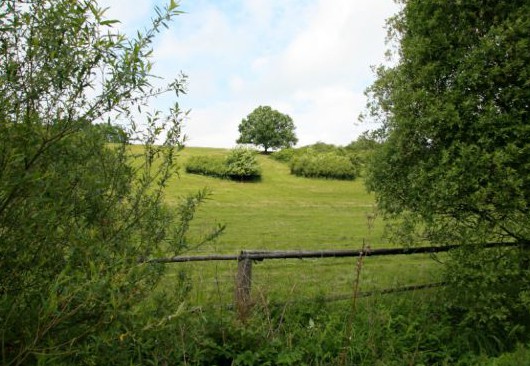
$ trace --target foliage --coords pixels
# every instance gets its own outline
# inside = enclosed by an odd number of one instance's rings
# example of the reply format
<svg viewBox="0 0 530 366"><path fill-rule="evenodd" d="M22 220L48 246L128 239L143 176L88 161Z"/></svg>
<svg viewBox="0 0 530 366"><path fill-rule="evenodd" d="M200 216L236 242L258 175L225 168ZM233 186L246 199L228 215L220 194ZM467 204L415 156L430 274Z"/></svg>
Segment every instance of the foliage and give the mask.
<svg viewBox="0 0 530 366"><path fill-rule="evenodd" d="M350 335L346 334L345 319L349 316L350 306L348 302L330 304L318 299L307 302L292 302L284 304L258 304L251 318L244 323L236 321L229 312L209 312L207 316L184 319L180 322L180 333L183 337L174 349L173 359L192 365L345 365L476 365L478 357L472 353L458 333L453 333L444 315L436 312L438 297L436 293L419 294L384 297L379 296L361 301L355 314L355 324ZM346 359L341 359L342 351L346 351ZM341 342L345 336L348 342Z"/></svg>
<svg viewBox="0 0 530 366"><path fill-rule="evenodd" d="M369 151L370 152L376 150L381 144L380 138L378 136L378 130L374 131L366 131L361 134L357 139L353 141L349 144L345 146L345 149L356 152L365 152Z"/></svg>
<svg viewBox="0 0 530 366"><path fill-rule="evenodd" d="M512 352L504 354L498 357L487 360L481 360L480 364L487 366L504 366L521 365L525 365L530 363L530 350L527 345L526 347L518 343L516 350Z"/></svg>
<svg viewBox="0 0 530 366"><path fill-rule="evenodd" d="M449 232L467 240L479 241L485 238L491 239L529 241L530 218L528 204L530 196L530 137L528 124L530 87L527 82L530 69L528 2L514 1L507 3L474 1L460 4L438 1L427 4L420 1L408 1L401 13L392 20L390 29L400 43L400 61L395 67L378 69L378 79L370 89L373 116L381 120L386 141L377 154L369 176L368 187L376 192L378 203L389 215L409 211L431 239L444 239ZM479 228L480 235L467 235Z"/></svg>
<svg viewBox="0 0 530 366"><path fill-rule="evenodd" d="M294 157L299 154L298 153L299 149L291 148L284 148L282 149L274 152L269 156L275 160L279 161L283 163L290 163Z"/></svg>
<svg viewBox="0 0 530 366"><path fill-rule="evenodd" d="M199 174L207 176L218 177L222 178L226 177L226 173L227 169L225 163L226 158L224 156L212 155L196 155L189 158L185 165L185 169L187 173L195 174Z"/></svg>
<svg viewBox="0 0 530 366"><path fill-rule="evenodd" d="M238 128L240 135L236 142L244 144L251 144L263 147L266 154L271 149L287 148L296 144L298 140L295 134L295 125L290 117L275 110L268 106L259 106L242 121Z"/></svg>
<svg viewBox="0 0 530 366"><path fill-rule="evenodd" d="M112 143L129 143L129 138L128 134L125 129L120 126L110 124L106 123L102 123L93 125L94 128L100 131L104 136L107 142Z"/></svg>
<svg viewBox="0 0 530 366"><path fill-rule="evenodd" d="M259 179L261 175L261 171L257 161L255 151L241 147L232 149L227 157L225 162L227 170L227 176L235 180L252 180Z"/></svg>
<svg viewBox="0 0 530 366"><path fill-rule="evenodd" d="M358 162L354 156L341 155L332 152L324 153L313 153L309 152L293 158L290 164L291 173L298 176L317 178L325 178L336 179L353 180L358 176L359 170L359 166Z"/></svg>
<svg viewBox="0 0 530 366"><path fill-rule="evenodd" d="M476 1L458 2L404 0L402 11L389 22L389 33L399 47L397 65L378 68L376 81L368 90L371 108L368 113L382 123L381 135L385 139L382 147L376 151L366 182L370 190L375 191L378 205L387 216L400 219L406 234L414 234L435 244L460 243L482 243L488 241L516 241L526 248L530 242L530 126L529 122L530 74L530 4L526 1L497 2L493 1ZM520 256L508 253L485 252L454 256L447 269L447 276L454 288L452 304L462 304L456 322L461 321L472 333L474 328L491 330L490 336L500 339L509 332L530 326L528 318L518 316L527 309L528 265L524 249Z"/></svg>
<svg viewBox="0 0 530 366"><path fill-rule="evenodd" d="M323 142L317 142L317 143L310 145L305 146L298 149L297 150L300 154L304 154L309 152L320 153L337 153L341 154L345 152L344 151L341 147L336 146L332 144L328 144Z"/></svg>
<svg viewBox="0 0 530 366"><path fill-rule="evenodd" d="M462 328L461 333L468 338L468 342L477 350L483 348L494 349L500 347L504 347L511 342L525 338L528 334L527 326L530 322L530 279L528 265L530 258L528 251L520 248L495 248L478 251L474 248L465 246L460 249L452 252L450 259L447 264L446 275L447 286L445 306Z"/></svg>
<svg viewBox="0 0 530 366"><path fill-rule="evenodd" d="M182 114L176 104L167 117L158 112L147 116L145 132L133 127L127 135L145 134L144 146L136 155L123 138L109 147L107 135L91 124L113 118L130 119L133 126L137 125L131 111L141 110L151 96L167 91L184 93L184 79L180 78L163 88L154 88L149 56L154 35L179 13L173 1L164 9L158 9L151 28L131 39L115 32L95 1L30 1L22 3L14 0L0 2L1 45L0 52L0 290L0 330L2 364L129 364L152 339L143 338L149 329L162 331L175 311L165 304L156 311L146 305L154 299L150 296L165 272L162 265L139 263L139 258L166 253L176 254L192 244L188 241L186 232L197 205L207 197L204 191L182 201L176 212L163 205L163 191L175 168L175 157L181 146L180 125ZM177 297L162 294L159 301L180 301ZM162 145L153 145L163 130L166 138ZM208 238L216 236L217 228Z"/></svg>
<svg viewBox="0 0 530 366"><path fill-rule="evenodd" d="M194 174L198 174L216 177L243 181L258 180L261 175L261 170L256 158L256 154L253 150L242 147L238 147L231 150L226 156L212 155L197 155L190 158L186 164L186 172Z"/></svg>
<svg viewBox="0 0 530 366"><path fill-rule="evenodd" d="M357 153L352 150L321 142L318 142L314 144L295 149L293 148L282 149L271 154L271 158L285 163L289 163L291 173L297 176L321 178L352 180L359 176L362 162Z"/></svg>

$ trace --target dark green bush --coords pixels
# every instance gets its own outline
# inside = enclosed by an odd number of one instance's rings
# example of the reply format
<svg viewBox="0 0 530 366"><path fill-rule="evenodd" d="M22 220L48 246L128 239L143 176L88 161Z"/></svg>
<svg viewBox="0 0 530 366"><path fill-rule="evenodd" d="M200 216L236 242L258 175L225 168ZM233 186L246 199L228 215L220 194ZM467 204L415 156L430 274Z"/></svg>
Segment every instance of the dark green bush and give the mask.
<svg viewBox="0 0 530 366"><path fill-rule="evenodd" d="M478 250L471 246L461 246L463 248L450 252L450 260L445 267L445 277L448 283L446 305L455 322L462 328L461 333L467 335L469 343L477 349L499 347L498 351L504 351L506 343L524 339L527 335L530 328L530 281L529 272L530 254L528 250L517 248L494 248ZM499 339L503 340L500 345Z"/></svg>
<svg viewBox="0 0 530 366"><path fill-rule="evenodd" d="M135 356L145 348L146 354L155 348L153 332L171 332L164 329L180 301L160 292L166 266L153 263L139 263L140 258L175 255L197 244L187 234L197 206L207 197L206 191L191 195L178 204L169 206L164 199L164 190L176 167L176 155L182 145L181 124L184 115L176 105L165 113L160 111L142 115L141 109L162 91L184 92L185 78L181 76L164 87L151 71L149 58L155 35L179 12L175 1L157 10L150 26L133 38L116 33L95 0L24 1L8 0L0 4L2 49L0 59L0 365L116 365L149 364ZM143 146L128 146L126 133L109 134L109 124L96 127L91 123L111 119L117 116L128 116L130 135ZM220 233L216 230L205 237L206 242ZM186 290L175 283L171 291ZM156 306L146 307L158 295Z"/></svg>
<svg viewBox="0 0 530 366"><path fill-rule="evenodd" d="M295 156L292 160L290 166L292 174L305 177L351 180L355 179L359 173L359 163L354 155L340 155L334 152L320 153L309 152L299 156Z"/></svg>
<svg viewBox="0 0 530 366"><path fill-rule="evenodd" d="M261 176L261 170L256 158L256 152L252 150L240 147L231 150L227 156L207 155L194 156L189 159L185 168L188 173L205 175L208 176L244 181L258 180Z"/></svg>

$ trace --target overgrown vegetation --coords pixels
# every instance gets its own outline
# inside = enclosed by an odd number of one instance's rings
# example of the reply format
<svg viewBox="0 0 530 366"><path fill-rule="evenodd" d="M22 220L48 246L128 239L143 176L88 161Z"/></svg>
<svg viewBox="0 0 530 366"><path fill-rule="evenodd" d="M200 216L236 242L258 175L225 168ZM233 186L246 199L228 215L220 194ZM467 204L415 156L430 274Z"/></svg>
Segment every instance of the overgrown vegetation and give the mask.
<svg viewBox="0 0 530 366"><path fill-rule="evenodd" d="M93 128L98 129L104 136L107 142L120 144L125 143L129 143L129 137L125 129L119 126L106 123L93 124Z"/></svg>
<svg viewBox="0 0 530 366"><path fill-rule="evenodd" d="M185 167L187 173L198 174L221 178L225 178L240 181L252 181L259 180L261 176L261 169L256 158L256 151L242 147L238 147L231 150L226 156L218 155L201 155L191 157L187 162Z"/></svg>
<svg viewBox="0 0 530 366"><path fill-rule="evenodd" d="M352 180L357 177L359 172L358 163L354 156L349 156L339 155L335 153L322 153L318 154L312 153L306 153L304 154L293 158L290 164L291 173L298 176L317 178L324 178L337 179Z"/></svg>
<svg viewBox="0 0 530 366"><path fill-rule="evenodd" d="M515 353L503 355L498 358L489 358L470 346L466 335L449 326L450 322L445 313L439 313L439 303L444 299L434 292L386 296L377 296L360 300L352 319L354 323L349 333L347 329L352 306L347 302L329 304L317 298L310 303L257 304L252 315L244 324L234 318L232 313L208 308L199 317L189 313L173 322L173 338L165 339L157 338L161 349L168 353L156 352L158 364L165 362L176 364L201 365L401 365L524 365L528 360L528 351L521 345ZM520 360L523 363L509 363Z"/></svg>
<svg viewBox="0 0 530 366"><path fill-rule="evenodd" d="M0 360L5 365L36 364L128 364L142 356L147 350L156 356L157 333L164 332L182 299L182 288L173 288L161 293L152 293L166 270L163 266L137 262L140 258L156 255L174 255L194 244L188 240L187 231L197 205L206 198L206 192L200 192L169 208L163 201L163 193L168 180L176 170L175 154L181 148L180 123L182 114L177 104L166 117L158 113L147 116L142 149L136 155L127 144L128 138L142 132L133 129L109 147L107 129L94 127L91 123L121 117L133 119L131 111L141 109L151 96L167 90L177 94L184 92L184 78L179 78L163 89L153 88L149 57L153 37L168 21L179 13L174 2L164 9L158 9L150 30L131 40L114 32L95 1L30 1L22 3L14 0L0 2L1 45L0 57ZM153 145L163 130L167 139L160 146ZM215 229L204 240L214 238L219 232Z"/></svg>

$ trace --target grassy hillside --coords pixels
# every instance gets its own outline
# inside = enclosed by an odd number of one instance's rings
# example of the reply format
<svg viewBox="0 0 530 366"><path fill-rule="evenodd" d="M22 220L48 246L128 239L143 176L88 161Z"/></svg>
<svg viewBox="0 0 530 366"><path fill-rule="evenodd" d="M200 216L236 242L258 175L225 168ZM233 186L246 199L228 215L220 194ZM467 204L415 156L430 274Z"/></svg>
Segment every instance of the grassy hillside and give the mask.
<svg viewBox="0 0 530 366"><path fill-rule="evenodd" d="M373 215L373 197L366 193L362 180L346 181L301 178L289 175L289 167L266 156L259 155L258 160L263 169L263 176L261 182L237 182L196 175L186 174L183 169L168 190L167 195L170 202L176 200L185 192L195 191L204 187L210 188L212 192L211 200L205 204L197 218L199 226L219 222L227 225L226 231L216 247L207 249L225 253L248 249L305 249L356 248L362 246L363 239L368 239L376 246L382 245L381 237L382 226L379 221L373 231L368 228L367 216ZM219 149L188 148L181 152L181 161L183 165L189 156L201 154L223 154L225 150Z"/></svg>
<svg viewBox="0 0 530 366"><path fill-rule="evenodd" d="M207 187L212 191L211 199L203 205L197 215L192 232L198 235L216 223L226 224L226 230L216 243L186 254L224 253L235 254L242 250L311 250L361 248L364 242L372 247L387 247L391 245L382 239L384 224L378 217L374 222L374 198L366 192L361 178L354 181L343 181L301 178L290 175L286 165L261 154L258 158L263 170L262 180L258 182L238 182L184 173L183 165L190 156L208 154L225 154L225 149L187 148L180 153L181 170L178 177L174 178L167 190L168 203L176 203L185 194ZM351 291L357 258L347 259L289 260L265 261L254 265L253 282L253 291L257 296L287 298L297 298L318 295L344 294ZM433 262L424 256L366 258L362 272L362 289L369 289L432 281ZM172 265L174 277L183 268L189 274L195 300L200 303L208 299L218 302L231 301L233 290L233 277L237 266L236 262L208 262L202 263Z"/></svg>

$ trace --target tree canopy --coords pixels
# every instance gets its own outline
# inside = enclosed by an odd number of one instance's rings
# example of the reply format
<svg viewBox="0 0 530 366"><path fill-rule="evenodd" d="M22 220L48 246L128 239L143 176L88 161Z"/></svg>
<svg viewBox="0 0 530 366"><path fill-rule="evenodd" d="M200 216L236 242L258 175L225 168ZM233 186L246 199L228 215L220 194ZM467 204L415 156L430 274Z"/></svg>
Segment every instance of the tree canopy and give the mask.
<svg viewBox="0 0 530 366"><path fill-rule="evenodd" d="M452 323L467 333L474 342L496 344L498 340L528 336L530 302L528 298L530 251L530 107L530 2L521 0L507 1L485 1L403 0L403 10L389 22L389 31L398 46L398 61L393 67L379 67L376 81L368 90L370 101L370 114L382 123L381 135L384 142L376 151L368 172L367 185L375 193L379 208L397 224L395 234L410 243L421 239L438 245L461 244L458 250L452 251L445 262L443 275L447 285L444 306ZM518 243L516 248L483 249L480 244L492 241Z"/></svg>
<svg viewBox="0 0 530 366"><path fill-rule="evenodd" d="M530 131L529 116L530 94L530 4L526 1L470 1L460 2L405 0L402 11L389 21L389 31L398 45L398 63L391 67L380 67L377 72L377 80L368 90L371 116L381 121L385 143L376 155L368 179L368 187L375 192L379 206L389 215L408 215L426 239L433 241L460 241L507 240L530 241Z"/></svg>
<svg viewBox="0 0 530 366"><path fill-rule="evenodd" d="M240 135L236 142L246 144L252 144L258 146L262 146L266 154L270 148L275 149L293 147L298 141L295 132L295 126L290 116L281 113L268 106L259 106L243 120L238 127Z"/></svg>

